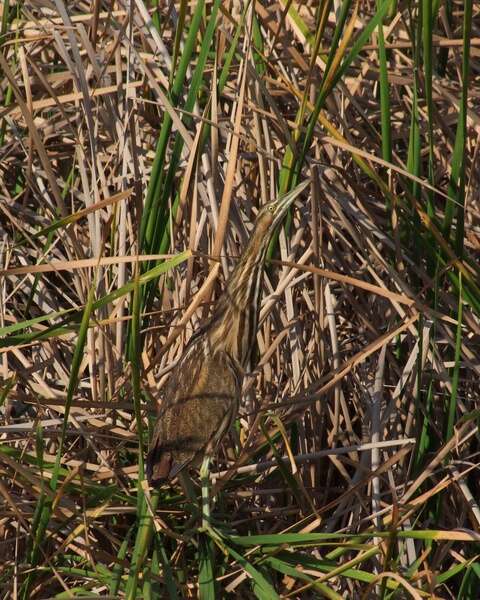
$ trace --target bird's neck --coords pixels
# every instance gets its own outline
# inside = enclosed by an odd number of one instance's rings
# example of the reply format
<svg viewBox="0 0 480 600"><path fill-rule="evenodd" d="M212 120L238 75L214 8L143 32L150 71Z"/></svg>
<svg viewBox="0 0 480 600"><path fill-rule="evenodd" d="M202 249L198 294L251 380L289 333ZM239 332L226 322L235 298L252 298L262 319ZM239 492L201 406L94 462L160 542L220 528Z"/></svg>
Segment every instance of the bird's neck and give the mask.
<svg viewBox="0 0 480 600"><path fill-rule="evenodd" d="M212 324L209 337L211 348L213 352L220 350L226 351L242 368L246 367L256 335L265 255L268 242L256 232L250 240L239 261L229 277L226 288L212 317Z"/></svg>

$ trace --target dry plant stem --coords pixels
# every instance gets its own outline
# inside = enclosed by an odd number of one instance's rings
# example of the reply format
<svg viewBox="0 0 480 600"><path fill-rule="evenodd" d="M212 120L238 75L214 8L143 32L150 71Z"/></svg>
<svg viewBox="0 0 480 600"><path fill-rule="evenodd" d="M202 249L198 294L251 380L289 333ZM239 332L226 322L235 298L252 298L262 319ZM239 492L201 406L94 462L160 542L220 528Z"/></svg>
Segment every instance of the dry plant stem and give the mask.
<svg viewBox="0 0 480 600"><path fill-rule="evenodd" d="M381 454L377 444L381 441L381 432L380 425L381 421L382 391L384 383L384 373L386 350L385 346L380 351L377 370L375 376L374 389L372 390L370 411L371 419L371 442L375 445L372 449L371 456L371 467L372 471L377 470L380 464ZM376 476L372 480L372 510L375 514L380 508L380 481ZM377 528L380 529L380 521L376 521Z"/></svg>

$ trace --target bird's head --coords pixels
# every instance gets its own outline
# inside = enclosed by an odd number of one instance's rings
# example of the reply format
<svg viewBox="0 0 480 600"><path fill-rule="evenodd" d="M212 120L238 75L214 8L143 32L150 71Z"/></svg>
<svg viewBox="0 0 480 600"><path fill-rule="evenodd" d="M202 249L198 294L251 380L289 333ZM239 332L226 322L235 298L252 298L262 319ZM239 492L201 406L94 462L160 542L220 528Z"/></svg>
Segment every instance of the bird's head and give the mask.
<svg viewBox="0 0 480 600"><path fill-rule="evenodd" d="M305 188L310 184L310 179L306 179L291 191L284 195L267 204L261 208L257 216L255 224L255 229L259 232L267 233L267 231L273 232L282 220L288 209Z"/></svg>

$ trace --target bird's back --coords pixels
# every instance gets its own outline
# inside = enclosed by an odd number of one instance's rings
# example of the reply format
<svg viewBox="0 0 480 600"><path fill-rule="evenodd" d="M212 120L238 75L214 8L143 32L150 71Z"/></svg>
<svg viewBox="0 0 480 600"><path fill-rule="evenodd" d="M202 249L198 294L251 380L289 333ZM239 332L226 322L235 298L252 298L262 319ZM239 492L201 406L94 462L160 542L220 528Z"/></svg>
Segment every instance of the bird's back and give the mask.
<svg viewBox="0 0 480 600"><path fill-rule="evenodd" d="M240 368L225 351L219 351L213 354L209 351L207 338L203 335L198 337L190 344L179 362L172 371L161 404L159 414L147 459L147 476L152 485L174 477L185 467L189 465L195 466L205 453L213 452L219 441L228 430L237 412L240 397L242 376Z"/></svg>

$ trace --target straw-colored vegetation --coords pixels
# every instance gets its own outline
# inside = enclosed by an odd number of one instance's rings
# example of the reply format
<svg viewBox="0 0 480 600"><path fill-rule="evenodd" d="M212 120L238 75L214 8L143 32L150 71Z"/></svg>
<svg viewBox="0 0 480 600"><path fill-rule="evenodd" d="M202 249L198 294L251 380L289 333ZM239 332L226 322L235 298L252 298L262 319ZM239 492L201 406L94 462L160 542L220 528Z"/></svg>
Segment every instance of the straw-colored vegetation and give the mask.
<svg viewBox="0 0 480 600"><path fill-rule="evenodd" d="M479 104L480 8L470 0L279 0L278 2L117 0L2 2L0 70L0 344L1 348L0 505L0 598L34 599L81 597L138 598L414 598L477 599L480 586L479 382L480 298ZM176 483L152 490L145 484L143 459L163 386L194 328L207 316L249 235L258 207L308 177L313 179L272 244L263 287L261 321L251 371L246 374L241 414L211 467L216 501L210 531L195 530L195 510Z"/></svg>

